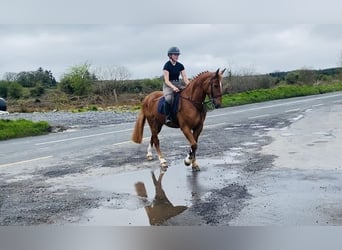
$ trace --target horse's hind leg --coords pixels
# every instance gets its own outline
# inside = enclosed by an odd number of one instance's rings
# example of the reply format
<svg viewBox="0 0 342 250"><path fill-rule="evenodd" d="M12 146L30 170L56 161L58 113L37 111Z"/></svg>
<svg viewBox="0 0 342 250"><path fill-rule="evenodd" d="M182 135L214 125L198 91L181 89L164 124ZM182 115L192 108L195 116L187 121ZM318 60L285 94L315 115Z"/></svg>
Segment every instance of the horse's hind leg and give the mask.
<svg viewBox="0 0 342 250"><path fill-rule="evenodd" d="M151 141L153 141L153 145L154 145L159 159L161 168L165 171L168 166L167 162L161 152L160 147L158 136L159 135L152 135L151 137Z"/></svg>
<svg viewBox="0 0 342 250"><path fill-rule="evenodd" d="M156 150L160 163L162 169L166 169L168 166L168 165L165 159L162 154L160 149L160 145L158 135L161 130L162 126L163 125L152 121L153 122L148 121L150 125L152 135L151 136L150 143L148 147L147 153L147 157L148 159L152 159L152 147L154 146Z"/></svg>
<svg viewBox="0 0 342 250"><path fill-rule="evenodd" d="M153 147L152 140L151 138L151 141L149 145L148 144L146 159L147 157L148 162L149 161L153 160L152 147Z"/></svg>

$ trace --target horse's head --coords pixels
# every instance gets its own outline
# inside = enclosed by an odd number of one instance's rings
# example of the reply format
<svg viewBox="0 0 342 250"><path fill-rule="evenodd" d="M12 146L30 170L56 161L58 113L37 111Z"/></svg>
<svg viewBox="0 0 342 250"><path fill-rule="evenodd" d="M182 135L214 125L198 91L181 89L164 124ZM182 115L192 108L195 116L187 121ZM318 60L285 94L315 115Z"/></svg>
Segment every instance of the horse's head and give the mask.
<svg viewBox="0 0 342 250"><path fill-rule="evenodd" d="M215 108L219 108L221 107L223 91L222 85L223 73L224 73L226 69L223 69L221 72L220 69L217 69L217 70L210 80L208 86L206 93L208 96L211 102Z"/></svg>

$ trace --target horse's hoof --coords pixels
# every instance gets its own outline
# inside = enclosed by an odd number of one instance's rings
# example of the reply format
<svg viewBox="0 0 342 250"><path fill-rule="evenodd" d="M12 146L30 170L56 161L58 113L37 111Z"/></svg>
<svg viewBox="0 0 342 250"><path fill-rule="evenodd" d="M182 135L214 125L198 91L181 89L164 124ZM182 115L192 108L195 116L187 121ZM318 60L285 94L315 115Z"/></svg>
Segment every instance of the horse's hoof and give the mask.
<svg viewBox="0 0 342 250"><path fill-rule="evenodd" d="M165 173L167 171L168 167L169 166L161 166L160 168L162 173Z"/></svg>
<svg viewBox="0 0 342 250"><path fill-rule="evenodd" d="M167 161L164 159L162 159L161 158L160 163L161 168L167 168L168 166Z"/></svg>
<svg viewBox="0 0 342 250"><path fill-rule="evenodd" d="M191 162L192 162L191 159L187 158L185 160L184 158L184 163L186 166L190 166Z"/></svg>
<svg viewBox="0 0 342 250"><path fill-rule="evenodd" d="M153 160L153 156L151 155L147 155L146 158L148 161L152 161Z"/></svg>
<svg viewBox="0 0 342 250"><path fill-rule="evenodd" d="M198 165L196 164L192 164L192 168L191 166L192 170L192 172L196 172L200 171L200 169Z"/></svg>
<svg viewBox="0 0 342 250"><path fill-rule="evenodd" d="M192 166L192 171L195 172L199 172L200 170L199 166L198 165L196 166Z"/></svg>
<svg viewBox="0 0 342 250"><path fill-rule="evenodd" d="M166 163L161 163L160 168L161 166L161 170L166 171L168 167L168 164Z"/></svg>

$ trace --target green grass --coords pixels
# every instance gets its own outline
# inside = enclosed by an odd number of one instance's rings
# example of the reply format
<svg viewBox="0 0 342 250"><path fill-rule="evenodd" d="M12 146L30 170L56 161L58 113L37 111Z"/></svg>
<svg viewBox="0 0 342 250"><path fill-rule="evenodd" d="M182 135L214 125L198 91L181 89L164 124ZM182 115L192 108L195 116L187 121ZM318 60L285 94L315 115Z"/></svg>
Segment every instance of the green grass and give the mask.
<svg viewBox="0 0 342 250"><path fill-rule="evenodd" d="M240 105L273 100L280 99L295 97L320 94L337 91L342 91L342 83L336 83L332 84L312 85L281 85L275 88L267 89L261 89L234 94L223 95L222 102L223 107L235 106Z"/></svg>
<svg viewBox="0 0 342 250"><path fill-rule="evenodd" d="M0 119L0 140L5 140L13 138L25 137L28 136L34 136L39 135L46 134L50 132L50 125L46 122L45 121L35 122L23 119L13 120L4 120Z"/></svg>

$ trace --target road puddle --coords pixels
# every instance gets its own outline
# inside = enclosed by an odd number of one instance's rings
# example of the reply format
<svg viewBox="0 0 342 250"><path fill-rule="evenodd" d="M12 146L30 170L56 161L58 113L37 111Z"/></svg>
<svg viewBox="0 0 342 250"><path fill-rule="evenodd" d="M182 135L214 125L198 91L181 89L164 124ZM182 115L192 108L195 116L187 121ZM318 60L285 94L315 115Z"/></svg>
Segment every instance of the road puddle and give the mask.
<svg viewBox="0 0 342 250"><path fill-rule="evenodd" d="M98 208L89 210L83 217L85 218L78 224L84 225L137 226L160 225L168 219L173 217L181 213L207 195L213 190L221 187L228 183L234 182L234 180L240 176L230 165L239 163L233 158L238 154L234 153L228 154L209 159L204 159L198 158L198 161L201 166L201 172L192 172L191 168L184 166L182 160L171 162L170 166L166 172L162 172L159 168L153 169L147 169L97 177L88 183L93 188L104 192L108 192L108 199Z"/></svg>

